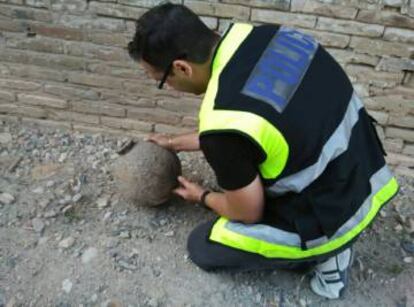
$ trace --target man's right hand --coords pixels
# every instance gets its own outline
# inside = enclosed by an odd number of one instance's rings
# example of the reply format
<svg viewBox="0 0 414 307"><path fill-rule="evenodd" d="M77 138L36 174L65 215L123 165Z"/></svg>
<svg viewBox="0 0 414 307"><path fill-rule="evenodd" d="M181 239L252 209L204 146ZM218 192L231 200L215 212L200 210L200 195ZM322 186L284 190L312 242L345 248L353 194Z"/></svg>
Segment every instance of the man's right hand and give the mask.
<svg viewBox="0 0 414 307"><path fill-rule="evenodd" d="M170 150L175 151L172 140L173 137L169 135L163 134L151 134L144 140L151 142L152 142L166 149Z"/></svg>

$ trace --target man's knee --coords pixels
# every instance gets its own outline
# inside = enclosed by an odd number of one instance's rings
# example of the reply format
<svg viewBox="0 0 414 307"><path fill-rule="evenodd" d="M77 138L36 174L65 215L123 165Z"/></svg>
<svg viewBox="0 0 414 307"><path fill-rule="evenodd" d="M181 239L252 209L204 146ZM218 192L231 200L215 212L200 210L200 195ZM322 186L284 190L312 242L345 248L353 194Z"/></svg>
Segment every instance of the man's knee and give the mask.
<svg viewBox="0 0 414 307"><path fill-rule="evenodd" d="M209 243L208 239L211 228L213 224L212 222L208 222L197 226L190 234L188 238L187 245L189 256L192 262L205 271L209 271L215 268L213 264L209 255Z"/></svg>

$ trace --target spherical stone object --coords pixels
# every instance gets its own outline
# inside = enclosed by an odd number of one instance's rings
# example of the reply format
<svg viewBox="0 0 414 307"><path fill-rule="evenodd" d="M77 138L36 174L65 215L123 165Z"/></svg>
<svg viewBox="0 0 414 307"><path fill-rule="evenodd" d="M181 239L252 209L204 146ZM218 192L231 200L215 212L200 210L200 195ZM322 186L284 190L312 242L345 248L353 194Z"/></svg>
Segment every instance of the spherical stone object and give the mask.
<svg viewBox="0 0 414 307"><path fill-rule="evenodd" d="M129 151L119 157L115 163L113 169L114 178L117 184L117 187L123 198L138 206L157 206L166 202L172 196L172 190L178 186L177 178L181 173L181 164L176 154L154 143L142 141L138 141Z"/></svg>

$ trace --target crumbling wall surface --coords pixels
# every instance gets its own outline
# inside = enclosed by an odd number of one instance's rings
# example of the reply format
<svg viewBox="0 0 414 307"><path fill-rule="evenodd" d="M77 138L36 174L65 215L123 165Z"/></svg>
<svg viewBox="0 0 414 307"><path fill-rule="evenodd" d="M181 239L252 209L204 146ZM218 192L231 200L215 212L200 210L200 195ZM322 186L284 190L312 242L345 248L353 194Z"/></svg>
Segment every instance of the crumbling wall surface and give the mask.
<svg viewBox="0 0 414 307"><path fill-rule="evenodd" d="M195 129L197 122L197 112L200 105L200 98L169 91L159 91L154 81L148 79L129 58L125 48L134 33L134 20L160 0L0 0L0 118L9 118L80 130L104 131L138 135L153 132L180 132ZM172 2L184 3L201 16L208 26L222 32L232 20L242 20L255 23L279 23L297 27L315 36L343 66L348 73L369 110L379 123L379 133L389 154L387 158L401 173L414 174L414 0L272 0L220 0L200 1L185 0Z"/></svg>

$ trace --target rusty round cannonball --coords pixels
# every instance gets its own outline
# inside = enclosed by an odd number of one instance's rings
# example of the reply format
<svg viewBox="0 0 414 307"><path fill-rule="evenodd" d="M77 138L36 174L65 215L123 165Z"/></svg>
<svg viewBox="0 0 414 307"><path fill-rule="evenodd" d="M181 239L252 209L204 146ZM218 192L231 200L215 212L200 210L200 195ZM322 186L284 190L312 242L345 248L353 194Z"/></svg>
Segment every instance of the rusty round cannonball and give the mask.
<svg viewBox="0 0 414 307"><path fill-rule="evenodd" d="M115 163L112 170L117 187L123 198L133 203L138 206L157 206L166 202L172 195L172 190L178 186L177 178L181 173L181 164L176 154L154 143L143 141L139 141L128 151L120 156Z"/></svg>

